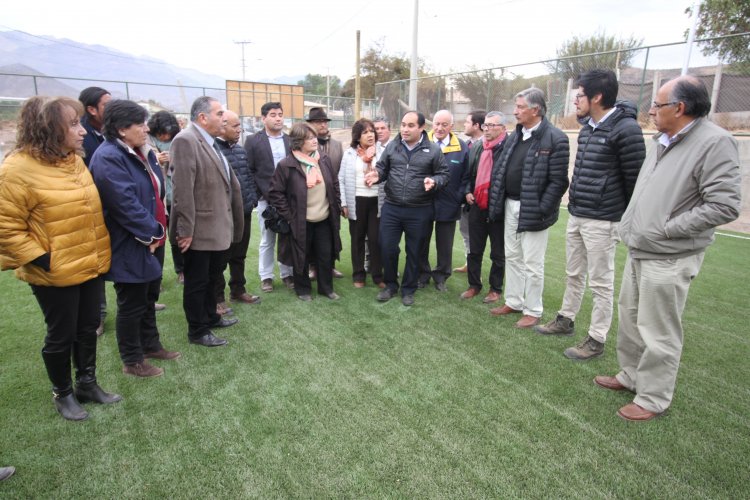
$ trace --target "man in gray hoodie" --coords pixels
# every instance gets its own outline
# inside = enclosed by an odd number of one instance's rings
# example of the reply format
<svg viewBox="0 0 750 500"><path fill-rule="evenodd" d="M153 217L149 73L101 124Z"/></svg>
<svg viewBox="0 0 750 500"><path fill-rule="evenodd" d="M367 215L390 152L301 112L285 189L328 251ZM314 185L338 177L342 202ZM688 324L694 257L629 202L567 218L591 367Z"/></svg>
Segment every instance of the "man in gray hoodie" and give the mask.
<svg viewBox="0 0 750 500"><path fill-rule="evenodd" d="M617 348L620 371L615 377L597 375L593 381L599 386L616 391L626 390L635 393L634 401L620 408L618 415L628 421L645 421L661 415L671 405L683 343L682 315L691 282L699 272L706 249L714 240L714 227L734 221L740 214L741 192L738 145L730 134L706 119L710 109L710 98L705 85L693 76L682 76L669 81L660 88L649 112L659 133L643 164L630 202L620 222L620 236L628 251L619 300L619 322Z"/></svg>

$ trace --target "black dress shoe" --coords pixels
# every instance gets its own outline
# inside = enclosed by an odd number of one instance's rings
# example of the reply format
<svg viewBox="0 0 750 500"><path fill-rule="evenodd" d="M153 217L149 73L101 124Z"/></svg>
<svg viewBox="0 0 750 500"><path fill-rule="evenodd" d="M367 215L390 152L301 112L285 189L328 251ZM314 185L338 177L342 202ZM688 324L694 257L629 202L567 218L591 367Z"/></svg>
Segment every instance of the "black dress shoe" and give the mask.
<svg viewBox="0 0 750 500"><path fill-rule="evenodd" d="M207 347L214 347L226 345L228 343L226 339L223 339L215 336L213 333L210 332L198 338L189 338L189 342L192 344L201 345Z"/></svg>
<svg viewBox="0 0 750 500"><path fill-rule="evenodd" d="M236 318L222 318L215 323L211 325L211 328L222 328L229 327L239 322L240 321Z"/></svg>

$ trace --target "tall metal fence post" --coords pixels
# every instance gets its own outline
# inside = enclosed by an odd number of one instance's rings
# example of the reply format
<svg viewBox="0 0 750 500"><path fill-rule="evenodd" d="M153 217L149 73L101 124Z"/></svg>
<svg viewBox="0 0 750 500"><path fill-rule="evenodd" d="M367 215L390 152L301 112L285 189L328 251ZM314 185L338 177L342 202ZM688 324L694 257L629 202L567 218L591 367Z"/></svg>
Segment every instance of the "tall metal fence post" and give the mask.
<svg viewBox="0 0 750 500"><path fill-rule="evenodd" d="M639 114L641 109L646 74L648 66L648 61L650 53L650 48L647 48L641 80L639 94L638 103L637 107ZM654 81L654 86L656 83Z"/></svg>
<svg viewBox="0 0 750 500"><path fill-rule="evenodd" d="M491 88L492 78L492 74L491 70L487 70L487 89L486 98L485 109L490 109L490 98Z"/></svg>
<svg viewBox="0 0 750 500"><path fill-rule="evenodd" d="M129 84L126 80L125 85L126 97L129 101L130 100L129 85Z"/></svg>
<svg viewBox="0 0 750 500"><path fill-rule="evenodd" d="M38 91L37 78L36 76L33 76L34 91L34 95L37 96L39 95Z"/></svg>

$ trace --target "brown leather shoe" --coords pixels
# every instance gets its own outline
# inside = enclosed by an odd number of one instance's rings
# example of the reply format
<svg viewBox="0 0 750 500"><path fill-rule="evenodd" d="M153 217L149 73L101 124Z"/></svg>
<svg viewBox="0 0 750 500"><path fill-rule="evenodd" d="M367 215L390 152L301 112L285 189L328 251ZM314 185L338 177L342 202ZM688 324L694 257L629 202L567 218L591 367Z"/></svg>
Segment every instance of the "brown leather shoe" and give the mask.
<svg viewBox="0 0 750 500"><path fill-rule="evenodd" d="M493 291L490 291L485 297L483 300L483 303L488 304L498 302L501 298L501 294L497 292Z"/></svg>
<svg viewBox="0 0 750 500"><path fill-rule="evenodd" d="M230 299L233 302L240 302L248 304L257 304L261 302L261 297L247 293L248 292L244 292L237 296L231 296Z"/></svg>
<svg viewBox="0 0 750 500"><path fill-rule="evenodd" d="M641 407L635 403L633 401L619 409L618 414L623 419L628 421L639 422L651 420L663 414L664 413L658 413L652 412Z"/></svg>
<svg viewBox="0 0 750 500"><path fill-rule="evenodd" d="M272 292L274 288L273 285L273 280L269 278L265 279L263 279L261 285L261 289L262 291L267 293Z"/></svg>
<svg viewBox="0 0 750 500"><path fill-rule="evenodd" d="M217 305L216 310L217 314L221 315L221 316L225 315L229 315L233 313L233 310L224 302L218 302Z"/></svg>
<svg viewBox="0 0 750 500"><path fill-rule="evenodd" d="M516 310L507 305L502 305L504 306L494 308L490 310L490 314L495 316L499 316L517 313L521 313L521 310Z"/></svg>
<svg viewBox="0 0 750 500"><path fill-rule="evenodd" d="M383 289L387 286L385 284L384 282L380 282L378 283L377 284L378 288Z"/></svg>
<svg viewBox="0 0 750 500"><path fill-rule="evenodd" d="M594 383L600 387L614 391L632 391L622 384L619 381L615 376L609 376L599 375L594 378Z"/></svg>
<svg viewBox="0 0 750 500"><path fill-rule="evenodd" d="M335 268L334 268L332 272L333 273L333 277L339 279L344 277L344 274L340 271Z"/></svg>
<svg viewBox="0 0 750 500"><path fill-rule="evenodd" d="M479 294L479 290L475 288L468 288L467 290L463 292L460 296L461 299L470 299L478 295Z"/></svg>
<svg viewBox="0 0 750 500"><path fill-rule="evenodd" d="M164 371L162 368L155 367L144 360L142 363L130 364L124 365L122 370L124 374L138 377L147 378L159 376L163 375Z"/></svg>
<svg viewBox="0 0 750 500"><path fill-rule="evenodd" d="M144 358L148 359L171 360L179 359L181 357L181 353L176 351L168 351L162 347L159 351L152 352L148 353L144 353Z"/></svg>
<svg viewBox="0 0 750 500"><path fill-rule="evenodd" d="M463 266L455 268L453 270L454 273L466 273L468 272L468 268L467 264L464 264Z"/></svg>
<svg viewBox="0 0 750 500"><path fill-rule="evenodd" d="M361 281L356 281L352 283L355 288L364 288L365 286L365 282Z"/></svg>
<svg viewBox="0 0 750 500"><path fill-rule="evenodd" d="M528 315L523 315L521 319L516 322L515 325L518 328L530 328L537 325L540 321L540 317L535 317Z"/></svg>
<svg viewBox="0 0 750 500"><path fill-rule="evenodd" d="M282 278L282 281L287 288L291 290L294 290L295 286L294 284L294 280L292 276L286 276L288 277Z"/></svg>

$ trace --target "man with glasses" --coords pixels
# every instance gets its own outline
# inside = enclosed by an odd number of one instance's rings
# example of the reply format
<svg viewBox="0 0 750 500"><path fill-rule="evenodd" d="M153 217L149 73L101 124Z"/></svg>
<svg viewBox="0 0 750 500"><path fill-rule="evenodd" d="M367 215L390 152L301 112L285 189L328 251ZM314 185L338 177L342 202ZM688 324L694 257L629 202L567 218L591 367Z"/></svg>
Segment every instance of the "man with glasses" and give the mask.
<svg viewBox="0 0 750 500"><path fill-rule="evenodd" d="M481 128L483 132L483 140L474 143L471 150L467 173L464 198L469 208L469 250L467 258L468 278L469 288L461 294L461 299L471 299L481 292L482 286L481 271L484 251L489 236L491 265L489 277L490 292L484 297L483 302L488 304L497 302L501 298L505 267L505 257L503 236L504 224L502 217L495 220L489 220L489 208L492 168L500 159L507 137L505 116L500 111L491 111L484 116Z"/></svg>
<svg viewBox="0 0 750 500"><path fill-rule="evenodd" d="M545 119L546 105L543 92L535 87L516 94L514 114L517 121L516 131L505 147L498 168L494 170L490 199L489 218L494 221L504 216L504 235L506 276L505 305L490 310L493 315L523 314L514 325L519 328L530 328L538 324L543 311L544 262L549 229L558 219L561 199L568 186L569 142L567 136Z"/></svg>
<svg viewBox="0 0 750 500"><path fill-rule="evenodd" d="M579 76L577 82L578 90L574 101L578 118L584 125L578 135L578 147L569 192L568 210L569 216L566 233L566 266L567 282L561 308L554 319L542 326L534 327L537 332L544 335L569 336L574 334L574 321L582 303L587 277L593 298L593 307L587 336L576 346L564 350L564 356L576 360L588 360L602 355L611 323L614 289L614 261L618 232L618 223L629 201L645 155L645 146L642 131L636 120L638 111L630 102L616 102L618 83L615 73L610 70L592 70Z"/></svg>
<svg viewBox="0 0 750 500"><path fill-rule="evenodd" d="M664 413L672 402L683 343L682 317L690 285L700 270L706 248L714 241L714 227L734 221L739 215L741 204L741 183L738 144L729 133L706 119L711 107L708 91L702 81L692 76L683 76L669 81L659 89L649 113L659 133L653 137L655 143L646 156L630 202L621 220L619 231L628 252L618 304L619 320L617 350L620 372L615 376L596 376L593 382L612 391L629 391L635 393L634 401L620 408L618 415L628 421L648 421Z"/></svg>
<svg viewBox="0 0 750 500"><path fill-rule="evenodd" d="M430 222L420 257L420 275L418 283L419 288L425 288L431 279L439 292L447 292L446 282L452 271L452 254L456 223L460 216L463 196L468 149L464 141L460 139L452 132L453 124L453 115L447 110L439 110L433 117L433 128L428 134L428 140L432 141L440 147L450 172L450 179L447 185L436 194L434 200L434 229L437 258L435 269L431 268L429 260L429 250L433 232L433 222Z"/></svg>

